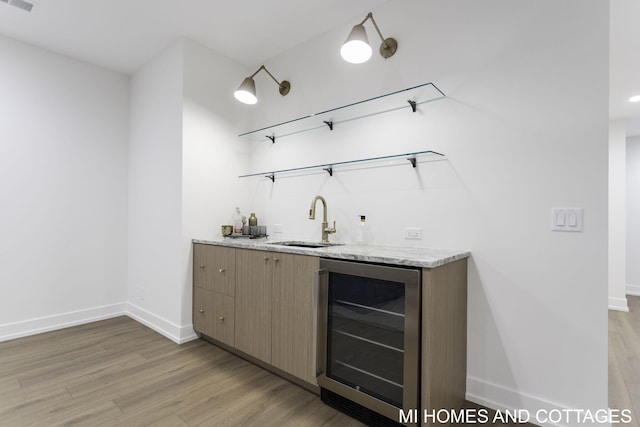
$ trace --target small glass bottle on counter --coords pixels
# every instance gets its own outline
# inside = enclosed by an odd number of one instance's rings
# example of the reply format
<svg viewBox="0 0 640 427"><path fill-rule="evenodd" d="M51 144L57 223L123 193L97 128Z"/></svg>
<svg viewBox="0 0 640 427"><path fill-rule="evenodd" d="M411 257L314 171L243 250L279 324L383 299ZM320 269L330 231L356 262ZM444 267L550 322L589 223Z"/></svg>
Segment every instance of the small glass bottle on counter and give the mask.
<svg viewBox="0 0 640 427"><path fill-rule="evenodd" d="M232 217L233 221L233 223L234 233L238 234L242 234L243 228L243 217L242 215L239 207L236 207L236 210Z"/></svg>
<svg viewBox="0 0 640 427"><path fill-rule="evenodd" d="M252 212L248 220L248 223L250 227L252 226L256 226L258 225L258 221L256 215L255 217L255 213Z"/></svg>

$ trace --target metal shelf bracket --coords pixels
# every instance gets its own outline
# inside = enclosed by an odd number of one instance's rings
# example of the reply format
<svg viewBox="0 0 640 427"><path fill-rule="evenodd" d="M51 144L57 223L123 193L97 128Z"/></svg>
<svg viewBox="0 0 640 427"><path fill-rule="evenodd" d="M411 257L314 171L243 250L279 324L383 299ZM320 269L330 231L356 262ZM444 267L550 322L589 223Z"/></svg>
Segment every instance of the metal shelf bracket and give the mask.
<svg viewBox="0 0 640 427"><path fill-rule="evenodd" d="M346 161L321 164L300 167L273 171L248 174L239 176L240 178L262 176L268 178L273 182L275 182L275 175L284 173L306 171L316 169L321 169L328 173L331 176L333 176L334 168L345 165L385 160L390 159L399 159L403 158L411 163L413 168L417 168L417 156L422 155L429 155L436 158L444 158L444 154L430 150L414 152L409 153L398 154Z"/></svg>

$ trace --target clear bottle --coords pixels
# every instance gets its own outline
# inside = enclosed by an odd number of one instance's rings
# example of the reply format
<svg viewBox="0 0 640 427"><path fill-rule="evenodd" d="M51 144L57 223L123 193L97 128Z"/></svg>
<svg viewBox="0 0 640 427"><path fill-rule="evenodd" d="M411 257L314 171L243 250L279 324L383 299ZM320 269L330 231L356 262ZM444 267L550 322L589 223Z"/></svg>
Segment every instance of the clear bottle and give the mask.
<svg viewBox="0 0 640 427"><path fill-rule="evenodd" d="M236 234L242 234L243 224L243 217L239 207L236 207L236 210L232 217L233 221L233 228L234 228L233 232Z"/></svg>
<svg viewBox="0 0 640 427"><path fill-rule="evenodd" d="M361 244L367 244L368 242L368 228L366 222L366 216L364 215L359 215L360 220L358 226L356 233L356 243Z"/></svg>

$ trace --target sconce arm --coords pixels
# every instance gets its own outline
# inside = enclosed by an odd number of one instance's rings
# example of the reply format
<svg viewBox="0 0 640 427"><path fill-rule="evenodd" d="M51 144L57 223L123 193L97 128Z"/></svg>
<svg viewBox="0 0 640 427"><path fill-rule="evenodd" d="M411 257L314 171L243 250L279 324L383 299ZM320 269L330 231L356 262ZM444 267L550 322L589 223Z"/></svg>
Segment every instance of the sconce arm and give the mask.
<svg viewBox="0 0 640 427"><path fill-rule="evenodd" d="M261 65L259 69L250 76L252 78L262 70L264 70L278 85L282 84L268 71L264 65Z"/></svg>
<svg viewBox="0 0 640 427"><path fill-rule="evenodd" d="M372 13L370 12L362 23L366 22L367 19L371 19L372 22L374 27L382 41L383 45L387 46L386 40L382 34L376 22L373 17Z"/></svg>

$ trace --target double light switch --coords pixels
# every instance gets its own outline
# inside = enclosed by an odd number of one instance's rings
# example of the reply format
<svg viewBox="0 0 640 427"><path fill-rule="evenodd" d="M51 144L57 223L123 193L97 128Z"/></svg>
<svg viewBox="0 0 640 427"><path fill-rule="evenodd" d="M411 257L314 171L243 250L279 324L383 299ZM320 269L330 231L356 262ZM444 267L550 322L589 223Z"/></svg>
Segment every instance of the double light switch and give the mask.
<svg viewBox="0 0 640 427"><path fill-rule="evenodd" d="M552 208L551 213L551 227L552 231L579 232L583 232L583 208Z"/></svg>

